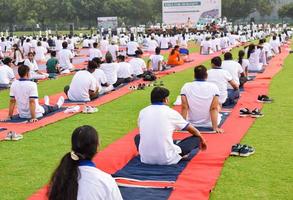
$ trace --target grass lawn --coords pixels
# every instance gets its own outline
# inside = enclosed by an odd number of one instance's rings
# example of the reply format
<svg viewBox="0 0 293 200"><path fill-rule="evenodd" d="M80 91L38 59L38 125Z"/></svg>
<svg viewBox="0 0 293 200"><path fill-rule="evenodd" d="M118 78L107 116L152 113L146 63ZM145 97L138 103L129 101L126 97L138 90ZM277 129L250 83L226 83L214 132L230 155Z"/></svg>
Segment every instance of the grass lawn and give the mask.
<svg viewBox="0 0 293 200"><path fill-rule="evenodd" d="M270 88L270 96L274 98L274 103L265 105L263 111L265 117L258 120L243 139L242 144L248 144L256 148L256 154L247 158L243 158L231 157L225 162L225 166L216 187L211 196L211 200L221 200L236 199L240 200L253 199L278 199L283 200L288 199L293 199L293 172L292 167L293 161L292 157L293 153L292 143L293 139L293 127L291 123L293 122L293 87L290 87L293 81L293 70L292 66L293 60L293 53L286 60L284 69L274 79Z"/></svg>

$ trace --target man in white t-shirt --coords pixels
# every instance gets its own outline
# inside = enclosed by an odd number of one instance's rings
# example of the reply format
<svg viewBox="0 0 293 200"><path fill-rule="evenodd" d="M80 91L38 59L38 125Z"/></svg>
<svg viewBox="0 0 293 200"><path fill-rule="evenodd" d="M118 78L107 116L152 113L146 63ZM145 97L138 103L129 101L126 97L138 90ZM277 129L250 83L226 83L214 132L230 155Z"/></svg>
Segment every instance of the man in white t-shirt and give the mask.
<svg viewBox="0 0 293 200"><path fill-rule="evenodd" d="M33 52L29 52L28 57L24 62L24 65L28 66L30 69L30 74L29 72L30 78L31 79L38 80L42 80L48 78L49 76L49 74L39 71L38 65L35 59L34 58L34 54Z"/></svg>
<svg viewBox="0 0 293 200"><path fill-rule="evenodd" d="M30 39L28 39L30 38L26 39L26 41L23 45L23 52L26 57L30 51L31 52L32 47Z"/></svg>
<svg viewBox="0 0 293 200"><path fill-rule="evenodd" d="M181 90L182 110L182 114L183 118L188 120L190 123L196 127L212 128L215 132L219 133L223 133L223 130L218 127L221 121L221 116L219 112L219 98L220 92L218 88L214 83L210 83L206 81L208 75L207 70L204 66L200 65L200 66L195 67L194 71L195 81L190 83L186 83Z"/></svg>
<svg viewBox="0 0 293 200"><path fill-rule="evenodd" d="M131 59L129 62L132 68L133 75L134 75L139 78L141 78L144 73L147 69L145 61L142 58L143 53L140 49L135 52L136 53L136 57Z"/></svg>
<svg viewBox="0 0 293 200"><path fill-rule="evenodd" d="M101 65L100 69L103 70L106 76L107 80L110 85L114 85L117 82L118 78L119 65L118 63L114 63L113 60L112 56L108 51L105 56L105 62Z"/></svg>
<svg viewBox="0 0 293 200"><path fill-rule="evenodd" d="M219 102L220 104L224 104L226 101L228 97L228 93L227 88L229 84L233 87L234 90L239 90L239 85L233 80L232 76L228 71L221 69L222 61L220 57L215 57L211 60L212 68L213 69L208 70L208 76L207 81L215 84L218 86L220 93L219 98Z"/></svg>
<svg viewBox="0 0 293 200"><path fill-rule="evenodd" d="M117 46L113 40L110 45L108 47L108 52L110 52L113 58L113 61L116 61L118 55L119 49L118 44Z"/></svg>
<svg viewBox="0 0 293 200"><path fill-rule="evenodd" d="M224 60L222 63L222 64L221 68L227 71L231 74L234 81L239 87L240 84L240 77L245 77L245 75L244 71L242 67L238 62L233 60L233 57L231 53L229 52L228 52L224 54ZM228 100L231 104L232 103L237 99L239 98L240 94L239 95L239 90L234 90L234 89L229 83L228 85Z"/></svg>
<svg viewBox="0 0 293 200"><path fill-rule="evenodd" d="M162 71L163 69L163 65L164 57L161 55L160 54L161 50L160 47L157 47L155 51L156 54L155 55L151 55L148 61L147 65L147 69L153 71Z"/></svg>
<svg viewBox="0 0 293 200"><path fill-rule="evenodd" d="M271 40L270 44L272 47L272 49L275 55L279 54L281 51L281 46L279 40L278 41L276 36L273 36L272 38L272 42Z"/></svg>
<svg viewBox="0 0 293 200"><path fill-rule="evenodd" d="M2 61L4 65L0 65L0 88L9 88L11 83L15 80L15 76L12 68L13 66L12 59L8 57L4 58L3 61Z"/></svg>
<svg viewBox="0 0 293 200"><path fill-rule="evenodd" d="M133 56L137 55L134 53L139 49L139 45L138 43L134 41L134 35L131 35L130 40L131 41L127 43L126 51L128 56Z"/></svg>
<svg viewBox="0 0 293 200"><path fill-rule="evenodd" d="M108 51L109 41L105 38L107 37L103 37L103 38L100 42L100 49L103 53Z"/></svg>
<svg viewBox="0 0 293 200"><path fill-rule="evenodd" d="M119 64L119 69L117 75L118 79L116 83L112 86L117 87L122 84L127 83L128 83L134 80L132 76L132 74L133 74L131 65L129 63L125 62L125 56L121 55L120 54L117 58L117 60Z"/></svg>
<svg viewBox="0 0 293 200"><path fill-rule="evenodd" d="M99 94L99 88L97 88L97 81L93 75L93 74L98 67L96 62L92 61L89 61L88 65L87 70L83 70L76 73L73 78L71 82L70 86L65 86L64 91L70 101L83 102L87 102L98 98Z"/></svg>
<svg viewBox="0 0 293 200"><path fill-rule="evenodd" d="M211 52L212 45L209 37L206 37L206 40L202 41L200 47L200 53L203 55L209 55Z"/></svg>
<svg viewBox="0 0 293 200"><path fill-rule="evenodd" d="M89 60L91 61L95 58L100 58L100 60L103 56L102 53L98 48L98 43L94 42L96 43L93 43L93 48L89 49Z"/></svg>
<svg viewBox="0 0 293 200"><path fill-rule="evenodd" d="M72 60L74 56L73 56L72 52L68 49L67 50L68 44L67 42L63 42L62 45L63 49L58 52L58 59L61 69L61 73L69 73L74 70L74 65L72 64Z"/></svg>
<svg viewBox="0 0 293 200"><path fill-rule="evenodd" d="M138 149L142 163L154 165L173 165L179 163L183 159L188 158L188 156L193 150L201 148L204 151L207 147L205 140L201 135L199 131L186 121L182 117L178 112L170 108L168 105L169 90L159 87L155 87L151 93L151 105L145 108L140 112L138 120L140 135L135 136L135 143ZM175 130L185 130L194 135L181 141L176 141L174 142L172 137Z"/></svg>
<svg viewBox="0 0 293 200"><path fill-rule="evenodd" d="M163 38L161 38L160 43L160 48L163 50L168 50L169 48L170 39L166 36L166 33L165 35L164 33Z"/></svg>
<svg viewBox="0 0 293 200"><path fill-rule="evenodd" d="M148 44L148 52L152 52L151 53L155 52L155 49L159 46L157 42L154 37L155 36L151 36L151 39Z"/></svg>
<svg viewBox="0 0 293 200"><path fill-rule="evenodd" d="M51 107L49 104L49 97L45 96L45 104L40 106L38 99L39 98L38 93L37 84L29 80L29 72L30 70L28 66L22 65L18 67L18 72L20 79L13 82L10 89L10 97L9 114L7 120L12 120L14 112L15 106L17 105L18 114L20 118L26 119L30 119L30 122L34 123L38 121L38 119L51 113L58 111L62 106L64 102L64 98L60 97L56 105Z"/></svg>

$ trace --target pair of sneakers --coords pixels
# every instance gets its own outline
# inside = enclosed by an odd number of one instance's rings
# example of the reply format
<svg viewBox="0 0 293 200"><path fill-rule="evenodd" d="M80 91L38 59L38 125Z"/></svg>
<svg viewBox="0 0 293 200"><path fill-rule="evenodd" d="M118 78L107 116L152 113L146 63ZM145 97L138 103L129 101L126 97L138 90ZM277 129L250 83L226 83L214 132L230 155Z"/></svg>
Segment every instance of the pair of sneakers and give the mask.
<svg viewBox="0 0 293 200"><path fill-rule="evenodd" d="M153 85L155 87L160 86L164 86L164 85L163 81L160 81L159 84L156 80Z"/></svg>
<svg viewBox="0 0 293 200"><path fill-rule="evenodd" d="M130 86L129 89L132 90L144 90L145 89L147 85L145 83L141 83L137 86Z"/></svg>
<svg viewBox="0 0 293 200"><path fill-rule="evenodd" d="M11 132L8 132L5 138L6 141L18 141L22 139L23 139L23 135L18 134L14 132L10 131Z"/></svg>
<svg viewBox="0 0 293 200"><path fill-rule="evenodd" d="M272 103L273 101L273 99L272 99L266 95L259 95L257 101L261 103Z"/></svg>
<svg viewBox="0 0 293 200"><path fill-rule="evenodd" d="M247 145L237 144L235 145L233 145L231 151L230 155L233 156L247 157L254 154L255 153L255 149L252 147Z"/></svg>
<svg viewBox="0 0 293 200"><path fill-rule="evenodd" d="M87 114L92 114L98 112L98 108L89 106L85 106L83 109L82 113Z"/></svg>
<svg viewBox="0 0 293 200"><path fill-rule="evenodd" d="M260 118L264 116L263 112L262 114L261 111L257 108L255 108L255 109L251 111L247 108L243 108L241 109L240 110L240 117L249 117L256 118Z"/></svg>

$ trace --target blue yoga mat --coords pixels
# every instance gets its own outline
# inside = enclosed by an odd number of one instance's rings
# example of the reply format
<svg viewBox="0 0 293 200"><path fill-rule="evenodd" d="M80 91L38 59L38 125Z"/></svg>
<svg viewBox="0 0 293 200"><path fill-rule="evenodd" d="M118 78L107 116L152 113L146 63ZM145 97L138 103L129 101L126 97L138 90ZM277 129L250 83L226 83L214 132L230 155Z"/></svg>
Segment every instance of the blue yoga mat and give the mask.
<svg viewBox="0 0 293 200"><path fill-rule="evenodd" d="M20 118L19 115L14 115L11 120L5 121L5 123L25 123L29 121L31 119ZM39 120L45 119L45 118L53 115L57 113L65 111L66 109L67 108L63 107L61 108L57 111L51 113L38 119Z"/></svg>
<svg viewBox="0 0 293 200"><path fill-rule="evenodd" d="M219 127L223 127L222 126L227 119L230 114L231 113L225 112L220 113L222 114L221 123L220 121ZM214 132L213 129L214 128L200 127L195 127L201 132Z"/></svg>
<svg viewBox="0 0 293 200"><path fill-rule="evenodd" d="M121 194L124 200L167 200L171 194L171 192L174 190L169 188L164 189L160 189L144 188L139 188L123 187L119 187Z"/></svg>
<svg viewBox="0 0 293 200"><path fill-rule="evenodd" d="M5 131L8 129L0 127L0 132Z"/></svg>

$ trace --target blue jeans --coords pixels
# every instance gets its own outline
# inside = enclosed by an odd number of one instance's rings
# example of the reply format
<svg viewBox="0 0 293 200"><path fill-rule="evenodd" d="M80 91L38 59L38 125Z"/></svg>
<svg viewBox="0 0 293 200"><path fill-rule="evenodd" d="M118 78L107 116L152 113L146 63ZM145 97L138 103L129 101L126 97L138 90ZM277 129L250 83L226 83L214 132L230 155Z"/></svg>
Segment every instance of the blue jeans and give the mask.
<svg viewBox="0 0 293 200"><path fill-rule="evenodd" d="M237 99L239 99L240 95L240 94L239 90L229 89L228 90L228 97L226 101L223 105L232 105L236 103Z"/></svg>

